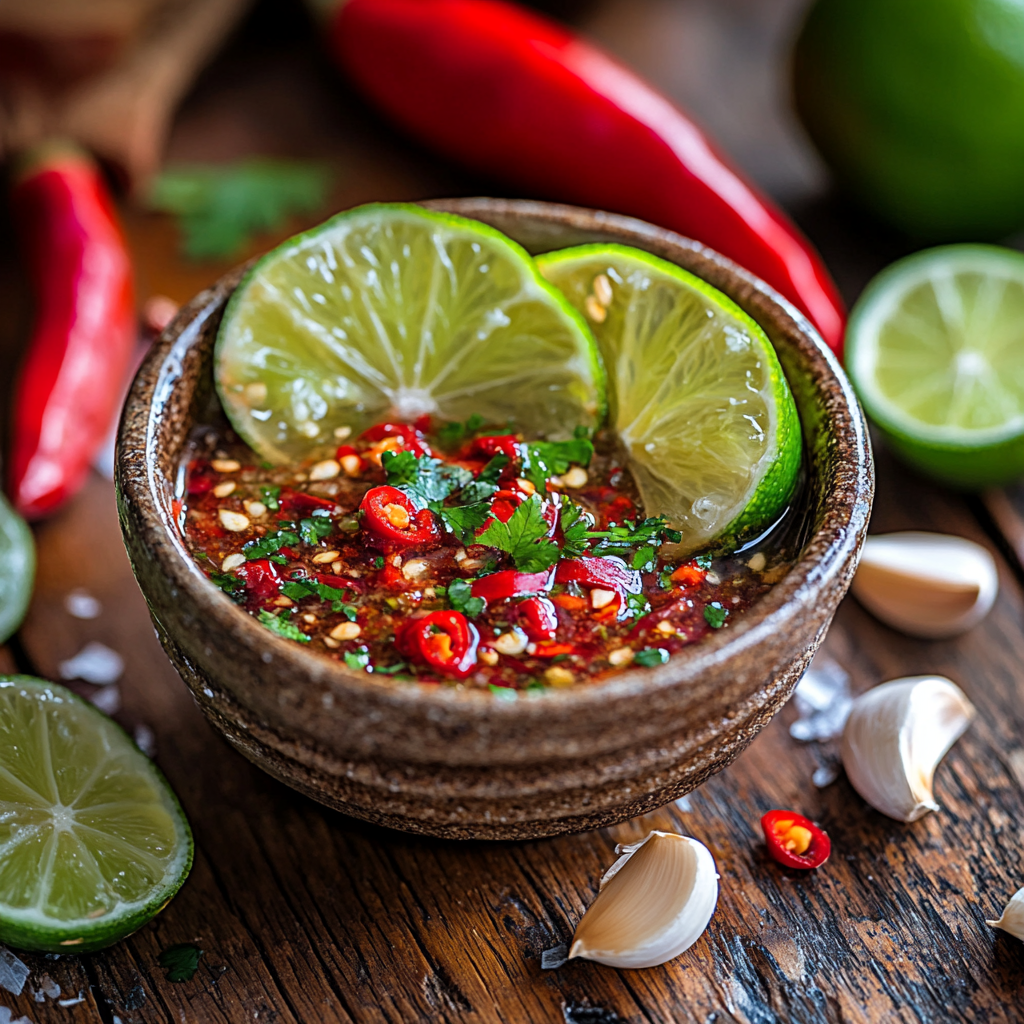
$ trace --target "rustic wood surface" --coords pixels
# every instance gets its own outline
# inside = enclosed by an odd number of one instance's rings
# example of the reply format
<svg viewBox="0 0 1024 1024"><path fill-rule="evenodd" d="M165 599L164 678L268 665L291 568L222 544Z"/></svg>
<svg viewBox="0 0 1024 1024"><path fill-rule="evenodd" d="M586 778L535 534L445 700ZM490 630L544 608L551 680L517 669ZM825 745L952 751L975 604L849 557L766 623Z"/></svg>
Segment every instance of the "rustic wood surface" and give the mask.
<svg viewBox="0 0 1024 1024"><path fill-rule="evenodd" d="M36 1024L175 1022L502 1022L760 1024L883 1021L1019 1021L1024 993L1024 944L983 924L1024 881L1020 823L1024 818L1024 599L1012 532L1024 519L1024 491L970 500L921 481L878 452L879 486L873 530L932 529L973 537L999 553L1002 593L994 613L963 638L929 643L907 639L879 624L850 599L843 604L824 646L850 673L855 691L901 675L937 672L956 680L979 708L979 718L937 772L938 812L906 827L869 810L842 778L820 790L810 782L814 769L834 763L835 750L790 739L788 707L733 766L681 803L610 830L522 845L425 841L356 823L293 794L234 753L206 724L160 650L121 545L110 482L98 475L63 513L38 528L39 580L29 618L0 663L59 680L61 663L95 640L124 657L118 721L155 737L155 758L178 792L196 830L196 863L187 886L156 921L111 950L83 957L22 955L32 972L20 998L0 989L0 1022L23 1016ZM799 0L620 0L602 4L562 3L558 10L599 36L702 115L746 164L789 204L827 254L849 298L901 245L820 192L821 173L788 124L772 77ZM339 169L334 204L487 191L380 128L311 47L309 23L282 2L284 25L274 23L279 5L264 3L202 81L179 115L170 149L174 158L222 159L253 152L329 157ZM569 938L618 842L634 840L654 826L693 834L711 847L722 877L719 907L708 931L688 953L661 968L625 973L582 961L542 972L540 952ZM129 212L129 228L140 268L142 298L160 292L182 301L222 272L222 266L187 267L176 259L174 230L164 219ZM816 874L785 870L766 858L757 823L762 812L790 806L821 822L833 839L833 859ZM9 226L0 224L0 380L8 381L29 317ZM156 964L161 949L191 941L206 951L192 982L170 983ZM74 618L64 600L81 587L103 606L97 619ZM72 681L88 697L100 689Z"/></svg>

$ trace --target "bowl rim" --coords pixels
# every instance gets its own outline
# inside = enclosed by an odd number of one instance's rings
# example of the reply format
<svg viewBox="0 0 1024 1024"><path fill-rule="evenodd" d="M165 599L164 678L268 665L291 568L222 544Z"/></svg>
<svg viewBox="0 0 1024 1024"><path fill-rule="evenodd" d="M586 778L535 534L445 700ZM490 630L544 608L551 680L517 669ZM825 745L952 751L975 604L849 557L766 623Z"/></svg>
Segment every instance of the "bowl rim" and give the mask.
<svg viewBox="0 0 1024 1024"><path fill-rule="evenodd" d="M127 397L118 434L115 473L119 502L136 503L148 533L155 530L164 543L150 545L167 580L200 606L219 629L229 631L294 676L326 682L337 695L352 692L395 710L447 709L472 719L532 716L540 723L553 702L570 711L676 688L785 630L802 608L815 602L830 580L854 568L870 514L874 486L871 448L863 412L837 359L802 312L757 277L702 244L636 218L573 206L540 201L478 198L423 201L422 206L479 218L482 214L530 217L585 232L605 231L620 235L627 245L645 241L665 248L686 249L711 268L751 291L774 317L775 326L761 324L770 335L781 330L795 340L814 373L813 391L831 393L827 415L839 448L844 442L852 455L838 462L832 492L824 496L822 523L808 538L795 564L727 631L717 632L678 653L662 666L626 668L598 681L568 687L529 691L516 700L500 700L488 691L435 684L382 685L369 676L271 633L212 584L189 554L165 500L169 485L160 469L159 422L174 401L188 351L196 344L208 319L220 313L251 261L234 268L184 306L149 350L135 377ZM143 473L131 464L142 455Z"/></svg>

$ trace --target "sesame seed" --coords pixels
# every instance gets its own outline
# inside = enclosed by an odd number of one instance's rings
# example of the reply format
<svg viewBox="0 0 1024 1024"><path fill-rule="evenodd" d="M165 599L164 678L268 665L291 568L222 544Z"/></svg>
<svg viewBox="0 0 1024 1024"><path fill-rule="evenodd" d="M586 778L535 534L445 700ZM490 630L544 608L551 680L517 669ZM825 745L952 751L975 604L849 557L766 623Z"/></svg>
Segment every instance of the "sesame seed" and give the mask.
<svg viewBox="0 0 1024 1024"><path fill-rule="evenodd" d="M611 665L618 667L628 664L634 660L634 653L632 649L628 647L621 647L610 652L608 656L608 660Z"/></svg>
<svg viewBox="0 0 1024 1024"><path fill-rule="evenodd" d="M276 606L284 608L293 606L295 601L283 595L279 595L273 602Z"/></svg>
<svg viewBox="0 0 1024 1024"><path fill-rule="evenodd" d="M312 466L309 472L309 479L312 481L320 481L329 480L337 477L341 470L341 466L339 462L333 459L327 459L316 463Z"/></svg>
<svg viewBox="0 0 1024 1024"><path fill-rule="evenodd" d="M342 561L338 560L331 564L331 569L333 573L339 575L343 573L344 569L344 565Z"/></svg>
<svg viewBox="0 0 1024 1024"><path fill-rule="evenodd" d="M524 478L517 478L515 482L518 489L529 497L536 493L536 486L530 481Z"/></svg>
<svg viewBox="0 0 1024 1024"><path fill-rule="evenodd" d="M755 572L760 572L765 568L766 562L765 555L761 552L757 552L752 556L748 562L748 567Z"/></svg>
<svg viewBox="0 0 1024 1024"><path fill-rule="evenodd" d="M499 662L499 656L497 652L490 649L484 648L479 650L479 659L485 664L493 667Z"/></svg>
<svg viewBox="0 0 1024 1024"><path fill-rule="evenodd" d="M423 559L417 558L407 560L402 567L403 576L407 579L414 579L426 574L429 568L428 563Z"/></svg>
<svg viewBox="0 0 1024 1024"><path fill-rule="evenodd" d="M361 628L357 623L345 621L341 623L333 628L329 634L330 638L341 641L349 640L357 638L361 633Z"/></svg>
<svg viewBox="0 0 1024 1024"><path fill-rule="evenodd" d="M242 505L250 516L258 518L266 514L267 508L265 504L259 501L253 500L245 500Z"/></svg>
<svg viewBox="0 0 1024 1024"><path fill-rule="evenodd" d="M594 295L598 303L602 306L607 307L611 304L613 296L612 287L609 278L603 273L597 275L594 279L592 287Z"/></svg>
<svg viewBox="0 0 1024 1024"><path fill-rule="evenodd" d="M528 638L522 630L516 628L508 632L503 633L494 639L492 646L502 654L517 656L525 651L528 643Z"/></svg>
<svg viewBox="0 0 1024 1024"><path fill-rule="evenodd" d="M587 483L589 478L586 470L578 466L573 466L562 477L562 482L564 486L577 489L584 487Z"/></svg>
<svg viewBox="0 0 1024 1024"><path fill-rule="evenodd" d="M592 320L598 323L603 323L607 316L607 310L597 299L593 294L588 294L584 303L586 313Z"/></svg>
<svg viewBox="0 0 1024 1024"><path fill-rule="evenodd" d="M247 516L228 509L218 509L218 515L219 521L224 528L233 532L244 532L250 527L250 521Z"/></svg>
<svg viewBox="0 0 1024 1024"><path fill-rule="evenodd" d="M304 621L308 624L313 624L317 622L317 618L315 614L311 613L304 613L302 616L303 621Z"/></svg>
<svg viewBox="0 0 1024 1024"><path fill-rule="evenodd" d="M551 687L561 688L571 686L575 678L573 673L561 666L555 665L547 669L544 674L545 679Z"/></svg>
<svg viewBox="0 0 1024 1024"><path fill-rule="evenodd" d="M590 601L592 608L596 610L604 608L611 604L616 598L616 592L599 588L595 588L590 591Z"/></svg>
<svg viewBox="0 0 1024 1024"><path fill-rule="evenodd" d="M663 620L655 627L657 631L667 635L676 633L675 626L667 620Z"/></svg>
<svg viewBox="0 0 1024 1024"><path fill-rule="evenodd" d="M230 473L237 472L241 467L240 462L234 459L222 458L216 458L211 461L211 466L215 472L222 473Z"/></svg>
<svg viewBox="0 0 1024 1024"><path fill-rule="evenodd" d="M329 637L323 638L323 643L328 647L332 649L337 649L340 645L339 641L337 641Z"/></svg>
<svg viewBox="0 0 1024 1024"><path fill-rule="evenodd" d="M235 481L228 480L217 485L212 490L214 495L218 498L223 498L228 496L235 490L236 486Z"/></svg>
<svg viewBox="0 0 1024 1024"><path fill-rule="evenodd" d="M321 552L313 556L312 562L316 564L323 564L332 563L338 559L339 553L337 550L332 550Z"/></svg>
<svg viewBox="0 0 1024 1024"><path fill-rule="evenodd" d="M243 565L246 561L245 556L239 553L234 553L225 557L221 565L222 572L228 572Z"/></svg>

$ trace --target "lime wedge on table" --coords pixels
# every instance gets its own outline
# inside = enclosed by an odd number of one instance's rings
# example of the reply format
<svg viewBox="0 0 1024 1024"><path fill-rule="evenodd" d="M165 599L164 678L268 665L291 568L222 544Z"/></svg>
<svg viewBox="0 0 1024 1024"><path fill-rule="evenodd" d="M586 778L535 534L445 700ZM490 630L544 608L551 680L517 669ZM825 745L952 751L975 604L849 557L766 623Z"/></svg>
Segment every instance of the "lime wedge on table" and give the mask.
<svg viewBox="0 0 1024 1024"><path fill-rule="evenodd" d="M898 454L927 473L958 486L970 488L1006 482L1024 474L1024 254L992 246L958 245L929 249L899 261L875 277L852 310L847 332L845 364L866 411Z"/></svg>
<svg viewBox="0 0 1024 1024"><path fill-rule="evenodd" d="M674 265L636 249L618 245L587 245L538 256L539 269L586 315L598 341L609 376L610 422L624 447L648 515L663 515L684 534L683 545L690 551L714 542L725 545L770 524L790 500L802 458L800 426L793 399L773 348L762 329L733 302L705 282Z"/></svg>
<svg viewBox="0 0 1024 1024"><path fill-rule="evenodd" d="M112 720L64 688L29 676L0 677L0 942L24 949L78 953L105 947L133 932L157 914L181 886L192 863L191 831L177 800L159 771Z"/></svg>
<svg viewBox="0 0 1024 1024"><path fill-rule="evenodd" d="M409 422L423 413L458 421L477 413L493 424L513 421L528 430L556 438L571 437L575 425L597 426L604 414L604 380L597 349L584 321L541 276L527 253L504 235L481 223L411 205L369 205L348 211L285 243L261 259L242 282L228 305L216 345L215 372L221 401L236 430L262 456L278 462L310 455L317 447L335 443L335 431L356 433L389 417Z"/></svg>

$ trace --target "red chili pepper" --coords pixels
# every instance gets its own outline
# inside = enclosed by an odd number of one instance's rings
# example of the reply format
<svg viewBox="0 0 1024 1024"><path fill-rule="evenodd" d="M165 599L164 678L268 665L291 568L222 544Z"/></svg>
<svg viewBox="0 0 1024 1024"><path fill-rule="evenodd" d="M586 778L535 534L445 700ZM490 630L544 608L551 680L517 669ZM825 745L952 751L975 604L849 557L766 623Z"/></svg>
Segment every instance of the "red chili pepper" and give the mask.
<svg viewBox="0 0 1024 1024"><path fill-rule="evenodd" d="M670 576L670 580L677 585L686 586L694 586L704 582L707 574L705 570L701 569L695 562L692 561L679 566L675 569Z"/></svg>
<svg viewBox="0 0 1024 1024"><path fill-rule="evenodd" d="M553 658L563 655L568 655L576 653L577 649L574 644L562 643L537 643L533 652L535 656L543 658Z"/></svg>
<svg viewBox="0 0 1024 1024"><path fill-rule="evenodd" d="M461 613L454 611L436 611L417 619L409 620L400 627L396 639L396 646L406 656L421 661L443 673L462 679L471 672L477 663L478 631Z"/></svg>
<svg viewBox="0 0 1024 1024"><path fill-rule="evenodd" d="M810 820L792 811L776 809L768 812L760 819L768 851L771 857L785 866L806 869L816 868L822 865L830 855L831 845L828 835Z"/></svg>
<svg viewBox="0 0 1024 1024"><path fill-rule="evenodd" d="M417 511L407 495L398 489L390 486L374 487L366 493L360 505L360 510L364 514L363 525L378 539L386 542L389 546L406 547L434 545L438 539L439 533L434 514L427 509Z"/></svg>
<svg viewBox="0 0 1024 1024"><path fill-rule="evenodd" d="M642 581L640 572L629 569L622 560L614 556L586 557L576 559L560 560L556 568L555 583L576 582L584 586L613 590L620 593L642 593Z"/></svg>
<svg viewBox="0 0 1024 1024"><path fill-rule="evenodd" d="M266 559L259 559L246 562L235 570L237 575L245 581L247 603L251 606L261 606L280 594L280 578L275 564Z"/></svg>
<svg viewBox="0 0 1024 1024"><path fill-rule="evenodd" d="M627 519L635 520L637 516L637 510L631 499L623 495L615 498L611 501L601 510L603 520L606 525L620 525Z"/></svg>
<svg viewBox="0 0 1024 1024"><path fill-rule="evenodd" d="M764 279L809 315L833 350L840 350L845 317L840 295L818 255L787 217L733 168L700 129L677 106L624 65L562 27L513 4L487 0L350 0L340 3L329 27L333 51L341 66L375 103L415 136L446 155L531 193L641 217L708 244Z"/></svg>
<svg viewBox="0 0 1024 1024"><path fill-rule="evenodd" d="M530 640L536 642L553 640L556 634L558 623L557 613L555 607L550 600L544 597L531 597L519 604L519 610L522 627Z"/></svg>
<svg viewBox="0 0 1024 1024"><path fill-rule="evenodd" d="M430 454L429 450L422 435L414 425L390 423L386 422L370 428L361 435L362 439L374 442L379 442L388 438L398 438L401 442L404 449L410 451L419 456Z"/></svg>
<svg viewBox="0 0 1024 1024"><path fill-rule="evenodd" d="M17 511L32 519L49 513L74 494L86 479L92 459L105 441L122 400L138 337L130 257L108 191L98 167L87 155L71 147L49 147L32 158L13 185L12 202L24 246L38 315L15 390L9 485Z"/></svg>
<svg viewBox="0 0 1024 1024"><path fill-rule="evenodd" d="M472 596L484 598L490 605L501 600L545 592L550 589L553 581L551 571L531 574L519 572L515 570L502 570L477 579L471 584Z"/></svg>
<svg viewBox="0 0 1024 1024"><path fill-rule="evenodd" d="M499 454L505 455L513 463L517 462L520 458L518 443L515 435L504 435L500 436L488 436L475 438L469 445L468 455L484 456L489 459Z"/></svg>
<svg viewBox="0 0 1024 1024"><path fill-rule="evenodd" d="M516 508L521 501L516 502L512 499L504 498L497 498L492 502L490 511L492 516L503 523L507 523L511 518L514 513ZM490 519L481 526L477 532L478 534L484 532L490 524Z"/></svg>
<svg viewBox="0 0 1024 1024"><path fill-rule="evenodd" d="M334 512L337 507L336 502L285 487L278 496L280 511L285 515L278 518L287 518L291 516L308 517L316 510L325 510Z"/></svg>

